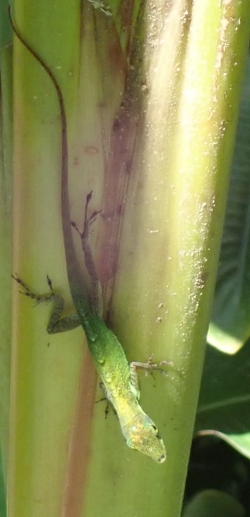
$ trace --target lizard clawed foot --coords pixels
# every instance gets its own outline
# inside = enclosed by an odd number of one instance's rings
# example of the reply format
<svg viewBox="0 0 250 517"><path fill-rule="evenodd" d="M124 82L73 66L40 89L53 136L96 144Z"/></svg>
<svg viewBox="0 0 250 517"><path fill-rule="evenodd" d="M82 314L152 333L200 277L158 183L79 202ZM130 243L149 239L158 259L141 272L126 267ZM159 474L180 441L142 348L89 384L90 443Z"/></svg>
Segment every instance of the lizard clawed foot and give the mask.
<svg viewBox="0 0 250 517"><path fill-rule="evenodd" d="M109 402L107 398L105 397L101 397L101 398L95 401L95 405L96 404L100 402L106 401L105 415L105 419L107 418L109 411Z"/></svg>
<svg viewBox="0 0 250 517"><path fill-rule="evenodd" d="M147 366L148 364L148 369L152 375L153 370L154 371L156 371L166 376L168 376L168 373L160 367L162 366L169 365L173 365L173 363L165 360L163 360L157 363L153 363L153 354L151 354L151 355L148 359ZM147 370L145 371L146 375L148 374Z"/></svg>
<svg viewBox="0 0 250 517"><path fill-rule="evenodd" d="M130 363L130 367L135 370L140 369L145 370L145 375L147 376L150 371L151 376L152 374L153 376L153 371L156 371L166 376L168 376L167 372L160 367L162 366L169 365L173 365L173 363L165 360L163 360L157 363L153 363L153 353L148 359L147 363L135 362Z"/></svg>
<svg viewBox="0 0 250 517"><path fill-rule="evenodd" d="M89 242L89 228L90 224L94 221L96 217L101 211L96 211L88 218L88 206L90 201L92 197L92 190L87 196L85 206L84 225L83 232L80 231L77 226L74 222L71 223L80 235L82 247L84 253L84 257L86 268L90 278L90 286L89 290L90 302L93 313L97 314L98 316L102 317L103 312L102 295L102 291L100 281L96 269L91 249Z"/></svg>
<svg viewBox="0 0 250 517"><path fill-rule="evenodd" d="M94 222L98 214L99 214L103 211L102 210L98 210L94 211L88 218L88 208L90 201L92 197L93 191L90 191L86 198L85 208L84 215L84 220L83 231L81 232L77 226L75 222L71 222L71 224L76 230L80 236L83 243L87 241L89 237L89 229L90 225Z"/></svg>
<svg viewBox="0 0 250 517"><path fill-rule="evenodd" d="M104 385L101 381L99 384L99 386L105 395L98 400L94 403L98 403L101 402L106 401L105 415L105 419L106 419L109 413L110 407L111 406L115 415L117 415L117 414L112 404L108 398L106 390Z"/></svg>
<svg viewBox="0 0 250 517"><path fill-rule="evenodd" d="M99 9L107 16L112 16L113 14L111 10L109 5L104 3L102 0L89 0L89 1L93 6L95 9Z"/></svg>
<svg viewBox="0 0 250 517"><path fill-rule="evenodd" d="M20 285L23 290L18 291L24 295L32 299L38 304L44 302L50 302L52 298L54 298L55 295L52 288L52 282L48 276L47 274L47 282L51 292L49 295L38 295L31 291L25 282L17 275L11 275L14 280Z"/></svg>

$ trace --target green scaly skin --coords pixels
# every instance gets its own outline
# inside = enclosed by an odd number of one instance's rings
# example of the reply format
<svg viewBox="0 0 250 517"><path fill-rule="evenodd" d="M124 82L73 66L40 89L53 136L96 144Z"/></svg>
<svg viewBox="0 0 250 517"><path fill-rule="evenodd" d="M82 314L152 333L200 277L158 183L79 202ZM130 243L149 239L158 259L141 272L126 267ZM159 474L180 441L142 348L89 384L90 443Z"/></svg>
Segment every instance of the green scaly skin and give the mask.
<svg viewBox="0 0 250 517"><path fill-rule="evenodd" d="M142 409L139 403L140 392L135 371L136 363L129 365L123 349L117 338L112 331L108 329L104 321L96 312L91 303L91 298L88 294L86 284L77 259L73 242L70 215L68 187L68 153L67 124L65 106L61 90L53 73L36 52L26 42L14 25L10 15L11 23L14 31L18 38L28 50L37 60L45 70L51 79L55 87L60 107L61 125L62 164L61 173L61 212L64 243L68 280L72 297L77 314L70 317L62 318L63 304L62 298L53 292L48 296L38 296L32 293L24 283L18 277L14 277L24 289L24 293L40 302L50 300L56 303L47 329L49 333L61 332L77 326L82 325L86 335L91 355L97 371L103 383L107 397L114 407L118 416L123 434L128 446L141 452L159 463L163 463L166 458L166 452L164 444L154 423ZM144 368L155 368L148 365L140 366ZM86 254L84 249L86 264Z"/></svg>

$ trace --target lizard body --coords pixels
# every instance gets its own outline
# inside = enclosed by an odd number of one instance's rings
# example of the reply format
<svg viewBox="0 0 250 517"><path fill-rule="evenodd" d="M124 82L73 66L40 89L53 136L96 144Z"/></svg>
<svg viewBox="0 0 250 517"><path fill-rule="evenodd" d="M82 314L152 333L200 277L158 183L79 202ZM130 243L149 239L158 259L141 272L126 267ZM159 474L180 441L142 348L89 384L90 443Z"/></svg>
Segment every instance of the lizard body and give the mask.
<svg viewBox="0 0 250 517"><path fill-rule="evenodd" d="M123 348L115 335L106 325L97 308L90 302L96 297L89 293L76 254L74 246L71 226L68 185L68 153L67 120L63 95L55 75L38 54L24 39L15 26L10 15L11 24L17 37L41 65L52 80L56 91L59 104L61 121L61 211L64 245L68 280L71 294L77 314L72 315L62 318L64 302L60 296L53 292L50 280L48 282L51 289L50 295L34 295L19 277L14 277L24 289L24 293L38 302L53 301L55 306L47 328L48 333L62 332L81 325L84 329L92 358L97 371L103 383L108 400L112 403L117 413L123 434L129 447L136 449L159 463L163 463L166 458L166 452L164 444L154 423L143 410L139 403L140 391L136 372L136 368L157 369L157 365L150 363L133 363L129 365ZM86 216L87 202L85 212L84 231L81 235L85 261L91 282L96 275L95 268L90 248L87 243L88 231L88 221Z"/></svg>

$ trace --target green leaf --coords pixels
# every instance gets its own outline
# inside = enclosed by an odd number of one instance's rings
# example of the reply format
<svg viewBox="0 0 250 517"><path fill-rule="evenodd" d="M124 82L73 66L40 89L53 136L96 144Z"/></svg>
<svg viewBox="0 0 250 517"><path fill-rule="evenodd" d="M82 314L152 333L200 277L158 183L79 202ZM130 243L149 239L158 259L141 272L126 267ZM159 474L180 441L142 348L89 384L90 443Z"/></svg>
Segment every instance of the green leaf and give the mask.
<svg viewBox="0 0 250 517"><path fill-rule="evenodd" d="M248 57L242 97L240 105L239 117L234 155L232 167L227 205L216 286L213 310L208 336L208 342L229 353L234 353L243 345L250 335L250 57Z"/></svg>
<svg viewBox="0 0 250 517"><path fill-rule="evenodd" d="M250 458L250 441L249 437L250 421L250 397L249 386L250 356L249 352L250 346L248 342L238 353L232 356L223 353L210 346L207 347L199 401L195 427L195 431L201 434L214 434L220 437L229 443L241 453Z"/></svg>
<svg viewBox="0 0 250 517"><path fill-rule="evenodd" d="M0 52L3 52L2 51L6 45L11 45L12 39L12 31L8 16L8 8L9 4L8 0L1 0L0 3Z"/></svg>
<svg viewBox="0 0 250 517"><path fill-rule="evenodd" d="M228 434L222 433L218 431L214 431L213 433L209 432L208 433L204 432L199 434L213 434L219 438L223 440L244 456L250 459L250 433L232 434Z"/></svg>
<svg viewBox="0 0 250 517"><path fill-rule="evenodd" d="M184 509L183 517L244 517L246 513L243 507L235 498L228 494L217 490L204 490L204 491L197 493L187 505Z"/></svg>

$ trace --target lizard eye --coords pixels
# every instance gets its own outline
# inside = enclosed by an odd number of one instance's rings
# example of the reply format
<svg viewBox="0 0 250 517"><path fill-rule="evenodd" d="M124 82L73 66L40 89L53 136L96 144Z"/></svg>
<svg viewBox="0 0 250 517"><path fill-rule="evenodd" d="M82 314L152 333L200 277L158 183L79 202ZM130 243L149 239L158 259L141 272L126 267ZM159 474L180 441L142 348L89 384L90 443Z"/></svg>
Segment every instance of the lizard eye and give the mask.
<svg viewBox="0 0 250 517"><path fill-rule="evenodd" d="M154 425L156 424L152 424L152 428L154 429L156 437L160 439L160 435L156 426Z"/></svg>

